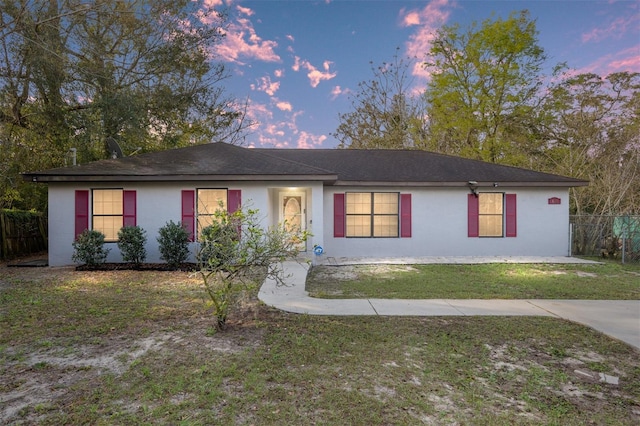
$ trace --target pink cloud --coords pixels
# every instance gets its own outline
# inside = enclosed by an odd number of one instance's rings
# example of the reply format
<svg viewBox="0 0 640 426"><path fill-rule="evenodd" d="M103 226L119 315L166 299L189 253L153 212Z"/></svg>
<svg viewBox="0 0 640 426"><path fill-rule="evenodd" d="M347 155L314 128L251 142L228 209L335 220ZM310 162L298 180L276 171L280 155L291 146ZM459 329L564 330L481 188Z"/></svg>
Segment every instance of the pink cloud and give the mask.
<svg viewBox="0 0 640 426"><path fill-rule="evenodd" d="M224 0L204 0L203 5L206 7L211 8L218 7L224 5Z"/></svg>
<svg viewBox="0 0 640 426"><path fill-rule="evenodd" d="M294 42L295 40L296 39L292 36L294 35L286 35L286 37L289 41Z"/></svg>
<svg viewBox="0 0 640 426"><path fill-rule="evenodd" d="M251 120L256 122L260 126L261 124L270 120L273 118L273 113L267 105L253 102L249 102L247 109L247 115Z"/></svg>
<svg viewBox="0 0 640 426"><path fill-rule="evenodd" d="M276 103L276 107L282 111L292 111L292 104L288 102L284 101L277 101Z"/></svg>
<svg viewBox="0 0 640 426"><path fill-rule="evenodd" d="M323 66L324 72L319 70L310 63L309 61L300 59L299 57L295 56L294 63L292 66L292 69L297 72L302 69L306 69L308 71L307 76L310 81L310 85L314 88L318 86L321 81L331 80L337 76L337 72L330 72L331 61L324 61Z"/></svg>
<svg viewBox="0 0 640 426"><path fill-rule="evenodd" d="M604 76L617 72L640 72L640 47L632 47L600 57L595 61L587 65L576 70L576 73L595 73Z"/></svg>
<svg viewBox="0 0 640 426"><path fill-rule="evenodd" d="M265 126L264 133L271 136L276 137L282 137L286 134L285 133L277 124L270 124Z"/></svg>
<svg viewBox="0 0 640 426"><path fill-rule="evenodd" d="M343 89L340 85L336 86L331 90L330 95L331 100L335 100L336 99L340 96L348 95L353 92L348 88Z"/></svg>
<svg viewBox="0 0 640 426"><path fill-rule="evenodd" d="M450 15L450 9L456 6L455 1L445 0L431 0L424 8L407 11L403 8L400 12L400 25L403 27L415 27L416 29L405 44L405 49L408 57L422 58L427 54L435 37L437 29L443 25L448 19ZM418 78L429 79L429 74L418 61L413 67L412 74Z"/></svg>
<svg viewBox="0 0 640 426"><path fill-rule="evenodd" d="M245 7L237 6L237 10L242 14L249 16L252 16L254 13L254 11L250 9Z"/></svg>
<svg viewBox="0 0 640 426"><path fill-rule="evenodd" d="M253 13L252 9L237 6L236 10L242 15L231 22L230 22L227 29L223 31L225 36L220 43L214 47L214 54L219 58L225 61L244 64L240 58L245 58L251 60L257 60L267 62L280 62L280 57L273 51L278 45L276 41L268 40L264 40L257 35L252 22L248 19L241 17L242 16L251 16Z"/></svg>
<svg viewBox="0 0 640 426"><path fill-rule="evenodd" d="M264 92L271 96L275 94L280 87L280 82L272 82L269 76L264 76L266 77L262 77L258 80L258 84L251 84L250 86L252 90Z"/></svg>
<svg viewBox="0 0 640 426"><path fill-rule="evenodd" d="M402 26L406 27L418 25L420 24L420 14L416 11L411 11L402 17Z"/></svg>
<svg viewBox="0 0 640 426"><path fill-rule="evenodd" d="M586 33L583 33L581 38L583 43L594 42L598 42L608 38L614 38L619 39L626 33L633 30L637 31L638 27L638 21L640 21L640 14L631 14L627 16L618 18L605 27L595 28Z"/></svg>
<svg viewBox="0 0 640 426"><path fill-rule="evenodd" d="M278 69L274 71L274 76L280 78L284 76L284 70L282 69Z"/></svg>
<svg viewBox="0 0 640 426"><path fill-rule="evenodd" d="M297 148L302 149L311 149L315 148L322 147L322 143L327 139L327 135L316 135L303 131L298 134Z"/></svg>

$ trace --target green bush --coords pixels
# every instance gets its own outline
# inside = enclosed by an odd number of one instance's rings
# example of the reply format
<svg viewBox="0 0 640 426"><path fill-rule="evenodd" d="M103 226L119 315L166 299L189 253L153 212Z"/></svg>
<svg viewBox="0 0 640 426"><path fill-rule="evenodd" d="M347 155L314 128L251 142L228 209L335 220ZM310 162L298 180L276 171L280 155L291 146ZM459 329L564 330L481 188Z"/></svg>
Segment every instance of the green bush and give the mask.
<svg viewBox="0 0 640 426"><path fill-rule="evenodd" d="M138 226L125 226L118 231L118 240L117 244L122 254L123 261L132 263L138 266L146 260L146 251L145 246L147 239L145 230Z"/></svg>
<svg viewBox="0 0 640 426"><path fill-rule="evenodd" d="M161 254L160 258L168 263L171 267L176 268L188 258L189 252L188 248L189 238L189 234L180 222L176 223L169 221L159 231L159 235L157 238L159 245L159 249Z"/></svg>
<svg viewBox="0 0 640 426"><path fill-rule="evenodd" d="M200 248L198 254L198 263L202 269L216 268L222 265L233 263L233 258L236 252L235 247L239 240L239 236L238 225L227 221L220 221L206 227L201 231L199 236Z"/></svg>
<svg viewBox="0 0 640 426"><path fill-rule="evenodd" d="M93 266L105 263L110 249L104 249L105 239L105 235L99 231L86 229L88 230L83 231L72 244L74 249L72 260L77 263L82 263L89 266Z"/></svg>

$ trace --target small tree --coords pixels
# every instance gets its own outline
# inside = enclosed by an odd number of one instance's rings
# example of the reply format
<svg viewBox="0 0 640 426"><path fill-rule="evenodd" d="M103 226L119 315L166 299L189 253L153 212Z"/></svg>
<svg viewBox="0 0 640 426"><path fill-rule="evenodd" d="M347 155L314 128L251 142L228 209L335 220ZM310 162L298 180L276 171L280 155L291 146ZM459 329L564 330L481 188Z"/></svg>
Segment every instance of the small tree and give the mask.
<svg viewBox="0 0 640 426"><path fill-rule="evenodd" d="M170 267L177 268L180 264L185 262L189 254L188 246L189 240L189 234L180 222L176 223L169 221L159 231L159 235L157 238L159 245L159 250L161 254L160 258L168 263Z"/></svg>
<svg viewBox="0 0 640 426"><path fill-rule="evenodd" d="M282 271L281 262L298 254L300 250L300 245L306 241L309 235L307 232L282 224L266 229L261 226L258 216L258 210L240 209L233 213L220 210L215 213L215 223L201 232L201 247L198 254L200 274L210 301L216 321L215 325L218 330L224 329L229 312L240 295L254 288L266 278L272 278L282 282Z"/></svg>
<svg viewBox="0 0 640 426"><path fill-rule="evenodd" d="M123 261L133 263L137 268L146 258L146 251L145 246L147 239L145 230L138 226L123 226L118 233L118 241L117 245L121 252Z"/></svg>
<svg viewBox="0 0 640 426"><path fill-rule="evenodd" d="M105 263L110 249L104 249L105 239L105 235L99 231L86 229L80 234L72 244L75 252L72 255L72 260L77 263L82 263L88 266L94 266Z"/></svg>

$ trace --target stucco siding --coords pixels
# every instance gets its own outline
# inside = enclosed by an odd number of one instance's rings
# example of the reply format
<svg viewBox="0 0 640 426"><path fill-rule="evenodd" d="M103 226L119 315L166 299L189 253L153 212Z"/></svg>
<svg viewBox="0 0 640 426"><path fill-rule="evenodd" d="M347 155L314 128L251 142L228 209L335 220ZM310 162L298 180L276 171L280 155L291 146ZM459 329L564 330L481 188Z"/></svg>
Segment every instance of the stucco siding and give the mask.
<svg viewBox="0 0 640 426"><path fill-rule="evenodd" d="M467 207L469 190L458 188L451 189L437 188L383 188L385 192L411 193L412 197L412 236L408 238L335 238L333 234L333 193L377 191L381 189L360 187L355 188L341 187L330 187L325 190L324 230L325 256L341 257L358 256L496 256L568 256L568 191L564 189L499 188L491 191L517 194L517 237L476 238L467 237ZM561 205L550 205L547 200L551 197L561 198Z"/></svg>
<svg viewBox="0 0 640 426"><path fill-rule="evenodd" d="M147 262L161 262L157 241L158 230L170 220L181 221L181 191L202 188L241 189L243 206L258 209L263 226L272 226L279 221L278 201L280 192L301 191L306 195L305 215L307 228L312 234L306 247L310 253L315 245L322 246L327 257L367 256L568 256L568 190L561 188L498 188L491 191L517 194L517 237L471 238L467 236L467 203L469 191L465 188L424 188L388 187L382 191L412 194L411 238L337 238L333 236L333 194L348 192L375 192L381 189L373 187L323 187L318 181L302 187L292 187L293 183L281 182L276 185L257 183L216 182L209 184L201 182L181 183L141 183L121 185L105 184L79 185L53 183L49 184L49 262L51 266L72 265L75 209L74 196L76 189L120 188L137 191L137 224L147 231ZM110 250L108 262L121 262L121 255L116 243L106 243ZM562 203L553 205L547 202L550 197L559 197ZM191 260L195 259L196 243L191 243Z"/></svg>
<svg viewBox="0 0 640 426"><path fill-rule="evenodd" d="M267 187L264 183L211 182L188 182L180 183L93 184L89 185L49 183L49 265L54 266L72 265L75 212L75 191L111 188L119 188L136 191L136 223L147 232L147 262L162 262L157 241L158 231L170 220L177 222L181 220L181 191L186 190L194 190L200 188L238 189L242 191L242 203L244 207L258 210L258 217L265 228L278 223L278 192L291 189L292 183L283 182L274 187ZM322 225L322 183L315 183L299 190L305 192L307 198L306 213L307 228L314 234L309 241L308 247L322 243L322 232L313 231ZM121 255L116 242L109 242L104 246L110 250L107 262L122 262ZM190 261L194 261L197 248L196 243L190 243ZM91 201L89 207L89 223L91 228Z"/></svg>

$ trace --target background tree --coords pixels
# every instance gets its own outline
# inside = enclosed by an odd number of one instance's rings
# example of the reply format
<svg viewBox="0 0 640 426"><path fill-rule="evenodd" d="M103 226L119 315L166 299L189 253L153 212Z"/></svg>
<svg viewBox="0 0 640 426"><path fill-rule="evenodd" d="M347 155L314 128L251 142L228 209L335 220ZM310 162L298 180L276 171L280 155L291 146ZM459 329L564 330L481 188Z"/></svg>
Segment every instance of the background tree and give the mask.
<svg viewBox="0 0 640 426"><path fill-rule="evenodd" d="M571 190L572 208L577 214L592 214L607 215L640 213L640 74L624 72L611 74L605 78L592 74L566 75L556 83L551 85L539 111L539 132L544 148L536 160L538 169L589 180L589 187Z"/></svg>
<svg viewBox="0 0 640 426"><path fill-rule="evenodd" d="M32 200L17 174L22 171L69 165L68 152L71 147L77 148L78 160L82 162L103 158L112 155L104 141L112 139L118 142L126 155L141 149L149 151L220 140L236 142L251 123L245 122L242 107L226 95L221 83L227 76L226 69L211 58L211 47L223 37L221 29L225 22L225 16L206 6L207 1L173 0L82 1L78 0L54 1L0 0L0 166L3 206L43 207L43 199Z"/></svg>
<svg viewBox="0 0 640 426"><path fill-rule="evenodd" d="M546 58L543 50L538 44L535 21L531 20L527 11L510 14L508 19L485 20L480 26L474 22L468 29L463 29L458 25L446 26L438 30L425 65L431 76L425 93L429 120L429 133L426 149L497 163L516 165L527 164L528 138L522 136L530 126L528 122L531 112L535 107L538 91L543 81L541 71Z"/></svg>
<svg viewBox="0 0 640 426"><path fill-rule="evenodd" d="M372 66L373 78L359 83L358 92L351 97L353 111L345 114L339 114L339 125L333 136L340 141L340 148L393 149L399 149L413 147L421 145L424 134L424 108L421 97L411 93L411 87L413 80L409 74L412 61L399 58L396 53L393 62L385 63L377 67Z"/></svg>

